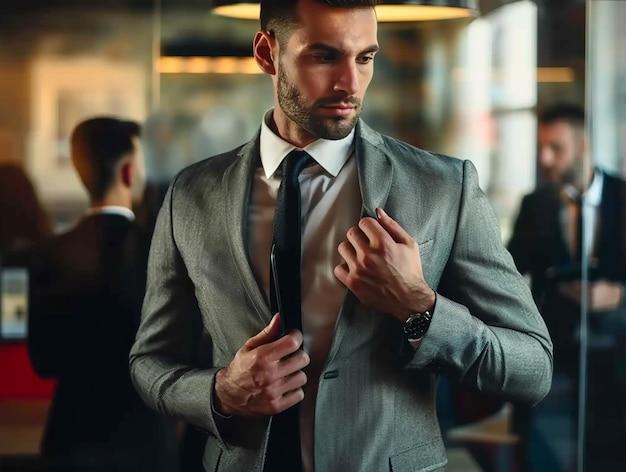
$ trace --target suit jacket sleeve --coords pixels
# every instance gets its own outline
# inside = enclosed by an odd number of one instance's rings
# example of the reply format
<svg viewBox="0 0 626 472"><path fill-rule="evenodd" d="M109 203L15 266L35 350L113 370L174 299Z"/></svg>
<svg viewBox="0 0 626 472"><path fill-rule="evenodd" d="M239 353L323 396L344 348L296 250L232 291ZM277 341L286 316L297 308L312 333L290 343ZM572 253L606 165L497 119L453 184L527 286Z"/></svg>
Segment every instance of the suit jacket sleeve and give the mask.
<svg viewBox="0 0 626 472"><path fill-rule="evenodd" d="M551 383L552 369L552 345L546 326L536 308L527 285L516 269L511 257L502 244L496 218L485 195L479 188L476 170L467 160L464 165L463 186L454 243L438 289L438 297L432 324L408 367L433 367L485 392L502 395L511 399L533 403L537 402L547 394Z"/></svg>
<svg viewBox="0 0 626 472"><path fill-rule="evenodd" d="M204 337L201 318L195 296L193 284L189 278L175 241L172 222L172 204L175 181L168 190L157 220L149 255L146 290L142 313L142 320L130 356L130 370L132 380L143 399L148 405L169 416L180 418L201 428L220 438L212 413L211 399L217 370L198 362L199 349L211 350L210 339Z"/></svg>

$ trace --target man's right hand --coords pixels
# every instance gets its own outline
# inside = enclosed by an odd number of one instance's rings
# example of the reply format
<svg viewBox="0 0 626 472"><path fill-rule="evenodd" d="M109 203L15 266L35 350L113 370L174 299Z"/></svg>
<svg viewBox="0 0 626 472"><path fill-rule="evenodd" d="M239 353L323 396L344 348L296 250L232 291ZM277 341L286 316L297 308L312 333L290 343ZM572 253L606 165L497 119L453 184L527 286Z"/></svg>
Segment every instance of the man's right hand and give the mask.
<svg viewBox="0 0 626 472"><path fill-rule="evenodd" d="M279 314L277 313L263 330L253 337L248 339L228 366L218 371L216 375L214 402L215 407L220 414L247 416L275 415L302 401L304 397L303 387L308 379L302 369L310 363L309 355L299 348L302 343L302 332L295 330L280 338Z"/></svg>
<svg viewBox="0 0 626 472"><path fill-rule="evenodd" d="M604 280L597 280L599 281L588 282L588 307L591 312L605 312L615 310L623 303L624 297L623 291L624 287L621 283ZM581 305L582 295L582 285L581 281L573 281L559 284L558 288L561 295L579 305Z"/></svg>

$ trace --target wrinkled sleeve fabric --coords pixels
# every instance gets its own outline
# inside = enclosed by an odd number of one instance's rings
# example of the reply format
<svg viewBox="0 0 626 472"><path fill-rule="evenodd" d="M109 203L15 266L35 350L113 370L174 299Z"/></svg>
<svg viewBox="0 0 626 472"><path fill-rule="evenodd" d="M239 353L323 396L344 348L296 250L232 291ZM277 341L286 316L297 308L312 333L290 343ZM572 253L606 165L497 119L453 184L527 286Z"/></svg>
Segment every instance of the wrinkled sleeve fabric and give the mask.
<svg viewBox="0 0 626 472"><path fill-rule="evenodd" d="M517 270L509 253L502 244L497 220L487 198L479 187L476 170L469 161L465 161L463 171L463 186L454 243L437 292L437 303L432 322L418 349L406 368L429 368L458 379L483 392L500 395L509 399L534 404L541 400L549 391L552 375L552 345L545 323L536 308L526 282Z"/></svg>
<svg viewBox="0 0 626 472"><path fill-rule="evenodd" d="M149 255L146 290L142 312L142 320L130 356L130 369L133 382L145 402L153 408L169 416L173 416L195 425L220 439L219 432L213 416L211 401L217 368L200 367L196 359L197 352L208 341L203 338L202 321L192 282L180 254L174 235L175 195L177 191L175 180L169 188L158 216Z"/></svg>

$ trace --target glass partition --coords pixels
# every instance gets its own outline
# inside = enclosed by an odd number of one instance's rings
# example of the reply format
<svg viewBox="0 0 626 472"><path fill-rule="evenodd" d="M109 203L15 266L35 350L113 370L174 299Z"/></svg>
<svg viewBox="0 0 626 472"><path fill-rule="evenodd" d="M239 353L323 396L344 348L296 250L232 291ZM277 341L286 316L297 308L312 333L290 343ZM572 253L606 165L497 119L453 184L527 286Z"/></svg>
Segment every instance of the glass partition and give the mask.
<svg viewBox="0 0 626 472"><path fill-rule="evenodd" d="M626 39L625 21L626 15L626 3L606 0L588 0L587 5L588 44L587 59L587 83L586 92L589 150L586 168L590 184L586 191L584 205L584 246L586 250L583 261L583 307L581 321L581 365L579 395L579 434L578 471L621 470L626 466L626 451L622 442L626 436L626 299L624 291L626 275L626 59L620 46Z"/></svg>

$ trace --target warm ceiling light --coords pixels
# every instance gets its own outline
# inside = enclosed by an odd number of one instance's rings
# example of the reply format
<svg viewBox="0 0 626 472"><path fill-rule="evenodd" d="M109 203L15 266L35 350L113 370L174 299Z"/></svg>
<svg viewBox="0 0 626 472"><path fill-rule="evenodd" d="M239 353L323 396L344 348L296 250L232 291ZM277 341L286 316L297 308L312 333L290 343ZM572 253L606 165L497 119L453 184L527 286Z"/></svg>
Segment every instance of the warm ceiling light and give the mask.
<svg viewBox="0 0 626 472"><path fill-rule="evenodd" d="M402 1L391 2L379 1L376 7L377 16L379 22L430 21L451 19L466 18L477 16L478 12L477 0L422 0L420 1Z"/></svg>
<svg viewBox="0 0 626 472"><path fill-rule="evenodd" d="M242 19L253 20L258 20L260 16L260 3L230 2L219 2L215 2L216 7L212 10L217 14L223 16Z"/></svg>
<svg viewBox="0 0 626 472"><path fill-rule="evenodd" d="M411 0L407 1L380 1L376 7L377 14L379 22L433 21L437 20L472 17L478 14L477 0ZM214 11L218 15L242 19L259 20L260 4L243 1L226 1L216 0Z"/></svg>
<svg viewBox="0 0 626 472"><path fill-rule="evenodd" d="M536 82L541 83L567 83L575 81L575 72L573 68L569 67L538 67L536 70ZM453 79L458 82L468 80L468 70L461 68L454 68L451 72ZM498 67L491 70L491 77L495 80L500 80L502 72Z"/></svg>
<svg viewBox="0 0 626 472"><path fill-rule="evenodd" d="M157 67L158 72L165 74L174 74L178 73L189 74L261 74L262 70L258 66L254 58L250 57L183 57L168 56L164 57L160 57Z"/></svg>
<svg viewBox="0 0 626 472"><path fill-rule="evenodd" d="M564 83L575 82L575 73L573 68L567 67L538 67L537 70L537 82L546 83L558 83L556 82Z"/></svg>

